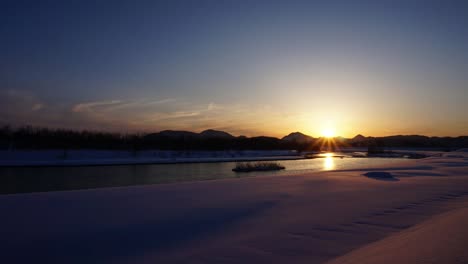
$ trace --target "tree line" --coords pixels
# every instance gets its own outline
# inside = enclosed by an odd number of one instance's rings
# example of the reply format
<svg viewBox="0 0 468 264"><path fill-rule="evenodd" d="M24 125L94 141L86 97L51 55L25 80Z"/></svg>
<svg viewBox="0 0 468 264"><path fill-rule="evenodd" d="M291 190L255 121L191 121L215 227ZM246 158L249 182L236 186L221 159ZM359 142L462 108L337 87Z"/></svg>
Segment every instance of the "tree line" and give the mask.
<svg viewBox="0 0 468 264"><path fill-rule="evenodd" d="M236 137L221 131L210 134L196 133L184 131L164 131L156 133L115 133L98 131L61 129L55 129L40 127L25 126L14 128L4 125L0 130L0 149L6 150L25 149L91 149L124 150L134 151L151 149L170 150L287 150L308 151L318 151L324 144L325 139L306 136L308 140L289 140L263 136L253 137L240 136ZM352 147L369 147L377 150L395 147L438 148L449 150L460 148L468 148L468 136L452 137L431 137L415 135L398 135L400 136L376 137L363 137L359 140L340 138L333 140L333 148Z"/></svg>
<svg viewBox="0 0 468 264"><path fill-rule="evenodd" d="M284 142L277 138L260 136L261 137L201 137L190 135L173 135L166 133L154 133L148 134L140 133L126 134L84 130L80 131L65 129L55 129L27 126L15 128L9 126L5 126L0 129L0 148L5 150L26 149L94 149L119 150L129 150L131 151L153 149L168 150L288 150L297 149L301 150L310 149L310 144L303 144L292 142ZM186 132L192 134L196 133Z"/></svg>

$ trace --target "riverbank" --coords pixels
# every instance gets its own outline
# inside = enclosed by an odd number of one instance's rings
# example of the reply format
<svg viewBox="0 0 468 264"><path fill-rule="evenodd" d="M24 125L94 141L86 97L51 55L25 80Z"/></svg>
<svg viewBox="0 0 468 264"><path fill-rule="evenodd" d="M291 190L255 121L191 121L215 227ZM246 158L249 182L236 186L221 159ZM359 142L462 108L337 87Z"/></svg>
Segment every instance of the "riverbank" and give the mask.
<svg viewBox="0 0 468 264"><path fill-rule="evenodd" d="M119 165L93 166L72 166L0 167L0 194L70 190L138 185L159 184L220 179L228 178L274 176L301 174L325 170L350 169L365 166L380 166L401 163L403 159L385 158L337 158L327 157L318 159L307 159L281 160L280 162L285 168L284 170L272 171L259 171L244 173L238 173L231 170L239 164L234 162L188 163L164 164ZM257 161L248 163L251 164L259 162Z"/></svg>
<svg viewBox="0 0 468 264"><path fill-rule="evenodd" d="M305 152L307 153L299 153L294 150L258 151L177 151L149 150L136 152L113 150L18 150L12 151L0 150L0 167L58 167L81 166L106 166L129 165L166 164L197 163L236 162L262 161L293 160L330 157L319 153ZM442 151L429 151L413 150L396 150L392 151L392 155L377 155L368 157L385 158L406 158L416 156L420 158L427 156L442 155ZM352 148L348 149L343 149L333 155L333 157L367 157L365 149Z"/></svg>
<svg viewBox="0 0 468 264"><path fill-rule="evenodd" d="M229 162L266 161L277 160L295 160L305 158L294 151L170 151L152 150L136 152L112 150L70 150L66 151L62 150L22 150L18 151L0 151L0 167L39 167L62 166L105 166L128 165L161 164L200 163Z"/></svg>
<svg viewBox="0 0 468 264"><path fill-rule="evenodd" d="M444 247L444 235L467 231L465 226L457 223L465 218L467 210L457 211L454 222L436 219L453 219L449 212L466 208L468 204L468 154L451 152L450 156L407 161L386 166L293 175L238 178L207 181L73 191L4 195L0 196L0 210L6 214L0 219L0 230L2 234L0 260L10 263L50 262L73 263L255 263L324 263L349 253L354 263L361 263L352 253L378 242L389 238L403 244L397 249L382 247L388 259L403 257L416 245L402 243L413 230L429 220L430 226L419 231L425 233L414 240L420 251L414 251L420 259L431 258L432 263L455 263L450 251L429 251L435 245ZM461 249L463 240L454 239L448 246ZM367 172L387 173L385 178L374 177ZM465 255L456 255L457 261L468 261ZM429 232L433 226L437 228L437 232Z"/></svg>

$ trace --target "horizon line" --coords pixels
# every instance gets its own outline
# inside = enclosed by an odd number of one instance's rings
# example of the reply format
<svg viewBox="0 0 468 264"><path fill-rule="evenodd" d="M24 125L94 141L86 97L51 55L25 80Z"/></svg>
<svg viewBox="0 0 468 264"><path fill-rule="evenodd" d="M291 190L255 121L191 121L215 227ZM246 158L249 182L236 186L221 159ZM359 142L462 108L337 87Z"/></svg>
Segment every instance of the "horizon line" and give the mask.
<svg viewBox="0 0 468 264"><path fill-rule="evenodd" d="M198 132L189 130L165 129L160 130L156 131L141 131L125 132L113 130L105 129L100 130L91 128L77 128L55 127L40 126L28 125L18 125L16 126L7 124L1 126L1 130L7 127L13 130L17 130L23 128L41 129L56 130L61 130L77 132L105 133L113 134L130 135L141 134L145 135L154 134L166 131L183 132L187 132L197 134L210 130L214 131L223 132L228 134L234 137L245 137L249 138L262 137L268 137L281 139L295 133L299 133L305 136L315 139L326 138L325 136L321 136L315 137L300 131L296 131L290 132L280 137L265 135L261 134L253 136L247 136L242 134L236 135L230 132L223 130L212 128L203 129ZM422 134L390 134L382 136L374 136L370 135L366 136L362 133L358 133L351 137L346 137L337 135L329 138L337 138L352 139L360 135L366 138L377 138L399 136L421 136L431 138L449 138L468 137L468 135L446 136L439 135L435 136L430 136Z"/></svg>

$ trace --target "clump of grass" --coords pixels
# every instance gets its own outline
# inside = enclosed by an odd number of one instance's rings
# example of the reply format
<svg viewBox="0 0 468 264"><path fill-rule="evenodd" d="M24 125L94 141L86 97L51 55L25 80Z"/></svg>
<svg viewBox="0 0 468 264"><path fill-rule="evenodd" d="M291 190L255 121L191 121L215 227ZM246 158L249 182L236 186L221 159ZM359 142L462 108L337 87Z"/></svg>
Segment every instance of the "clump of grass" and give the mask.
<svg viewBox="0 0 468 264"><path fill-rule="evenodd" d="M286 168L279 163L275 162L238 162L235 167L235 168L231 169L236 172L243 172L260 171L264 171L281 170Z"/></svg>

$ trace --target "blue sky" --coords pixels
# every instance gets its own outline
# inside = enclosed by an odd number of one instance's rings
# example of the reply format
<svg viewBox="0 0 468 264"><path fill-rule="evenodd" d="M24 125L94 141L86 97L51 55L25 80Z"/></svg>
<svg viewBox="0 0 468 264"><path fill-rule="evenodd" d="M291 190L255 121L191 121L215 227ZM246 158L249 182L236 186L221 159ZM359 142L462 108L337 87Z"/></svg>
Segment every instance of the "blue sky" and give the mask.
<svg viewBox="0 0 468 264"><path fill-rule="evenodd" d="M296 130L318 137L322 130L330 127L343 136L352 136L358 133L377 136L395 134L456 135L468 134L468 81L468 5L463 1L5 1L0 11L0 32L4 38L0 45L0 123L16 125L31 125L119 131L157 131L165 129L180 129L198 131L209 128L222 129L235 134L280 136Z"/></svg>

